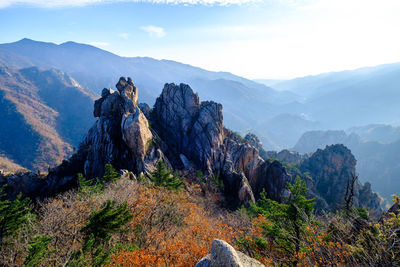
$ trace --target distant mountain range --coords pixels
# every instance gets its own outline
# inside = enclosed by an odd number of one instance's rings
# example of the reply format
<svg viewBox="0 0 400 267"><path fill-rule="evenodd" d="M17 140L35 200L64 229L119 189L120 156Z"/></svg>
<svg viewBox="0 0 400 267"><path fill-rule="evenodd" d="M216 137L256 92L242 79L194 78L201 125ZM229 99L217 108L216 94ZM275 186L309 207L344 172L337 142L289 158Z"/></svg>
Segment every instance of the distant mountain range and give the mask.
<svg viewBox="0 0 400 267"><path fill-rule="evenodd" d="M223 104L224 110L224 120L227 126L244 134L249 131L257 132L268 148L279 149L284 142L275 139L270 142L269 132L274 136L274 128L268 126L268 120L282 113L286 113L287 106L295 106L294 101L300 100L299 96L289 91L277 91L265 85L225 72L214 72L169 60L158 60L150 58L136 57L128 58L119 56L89 45L69 42L58 45L52 43L40 42L27 39L23 39L17 42L6 44L0 44L0 62L5 62L9 67L22 68L37 66L45 69L54 68L68 73L82 86L96 94L100 94L104 86L113 88L115 81L121 76L130 76L141 91L139 102L147 102L151 107L166 82L185 83L190 84L202 99L215 101ZM270 130L265 132L266 126Z"/></svg>
<svg viewBox="0 0 400 267"><path fill-rule="evenodd" d="M358 128L361 134L363 125L374 123L384 123L389 124L397 121L400 116L400 107L398 103L400 99L400 64L392 64L356 70L310 76L285 81L279 80L261 80L253 81L225 72L213 72L173 61L139 57L122 57L90 45L68 42L59 45L52 43L40 42L24 38L16 43L0 44L0 65L9 70L14 75L21 75L28 81L30 89L25 91L33 90L37 101L58 114L56 119L43 119L49 121L53 121L50 128L55 129L56 134L51 134L53 140L62 140L55 142L62 145L55 149L52 158L57 161L73 146L77 146L83 131L73 128L86 129L89 124L79 119L91 116L76 116L68 120L71 111L90 112L93 100L105 86L112 88L120 76L131 76L140 91L139 101L148 103L151 107L166 82L187 83L205 100L212 100L223 104L225 125L243 135L248 132L254 132L263 143L266 150L277 150L293 147L304 132L318 130ZM50 102L44 98L50 95L37 95L38 85L42 88L45 84L49 91L56 92L61 88L80 88L75 92L80 92L86 98L72 108L60 106L63 101ZM38 73L59 73L57 87L47 83L47 78L36 80L34 70ZM25 87L17 84L13 86L5 85L0 89L8 92L7 104L13 88ZM10 159L25 167L33 168L41 163L26 164L30 159L23 163L10 156ZM69 92L61 90L64 99L70 98ZM62 75L69 76L73 83L63 80ZM18 111L13 113L25 114L17 108L13 108ZM21 115L23 120L28 121L25 115ZM61 122L62 115L68 117ZM0 148L1 153L9 149ZM392 142L394 137L387 136ZM35 141L36 147L41 142ZM18 78L13 80L18 84ZM36 130L28 131L33 134ZM73 121L75 126L71 127Z"/></svg>
<svg viewBox="0 0 400 267"><path fill-rule="evenodd" d="M346 71L329 73L312 76L308 76L291 80L274 83L274 88L281 90L288 90L303 97L303 113L307 114L311 119L322 122L327 129L344 129L355 126L361 126L376 123L382 123L391 124L400 122L400 106L398 105L400 98L400 63L389 64Z"/></svg>

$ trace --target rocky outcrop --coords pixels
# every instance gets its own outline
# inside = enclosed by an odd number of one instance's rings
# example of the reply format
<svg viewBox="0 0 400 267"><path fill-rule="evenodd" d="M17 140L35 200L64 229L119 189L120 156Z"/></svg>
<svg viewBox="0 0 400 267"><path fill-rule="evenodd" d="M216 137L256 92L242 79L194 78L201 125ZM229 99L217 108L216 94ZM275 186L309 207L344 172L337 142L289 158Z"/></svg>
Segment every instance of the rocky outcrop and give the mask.
<svg viewBox="0 0 400 267"><path fill-rule="evenodd" d="M75 185L77 173L82 173L87 178L103 177L104 171L104 166L109 163L119 170L124 169L133 173L122 173L132 178L136 174L142 173L149 175L155 168L158 161L162 160L170 165L161 148L162 144L156 133L151 131L147 119L138 106L138 90L130 78L121 77L116 86L117 90L103 89L101 98L95 101L93 115L98 119L85 136L77 152L69 160L65 160L57 167L49 170L47 177L42 177L32 173L26 173L8 176L0 175L0 185L7 183L9 192L21 192L27 196L46 196L61 190L66 190Z"/></svg>
<svg viewBox="0 0 400 267"><path fill-rule="evenodd" d="M280 161L297 164L301 162L301 161L306 157L299 154L299 153L294 151L290 151L285 149L276 154L276 159Z"/></svg>
<svg viewBox="0 0 400 267"><path fill-rule="evenodd" d="M181 166L178 156L182 154L187 158L203 169L212 172L213 166L213 160L217 155L217 151L223 140L222 113L222 105L208 101L201 103L199 98L188 85L182 84L178 85L172 84L166 84L161 94L157 99L152 114L152 119L155 130L168 145L167 155L173 162L175 166Z"/></svg>
<svg viewBox="0 0 400 267"><path fill-rule="evenodd" d="M225 266L234 267L261 267L265 265L250 257L241 252L237 251L230 245L226 242L222 240L214 239L212 243L211 253L202 258L196 265L196 267L227 267Z"/></svg>
<svg viewBox="0 0 400 267"><path fill-rule="evenodd" d="M256 135L252 133L248 133L244 138L244 140L248 142L251 145L258 149L260 157L265 160L269 157L267 157L267 152L264 150L262 142L259 139Z"/></svg>
<svg viewBox="0 0 400 267"><path fill-rule="evenodd" d="M307 156L309 155L305 154L303 155L295 151L285 149L278 152L274 151L270 151L266 152L266 158L269 159L275 159L284 162L292 164L298 164L309 157Z"/></svg>
<svg viewBox="0 0 400 267"><path fill-rule="evenodd" d="M18 193L22 193L24 197L29 197L33 199L37 197L50 195L56 193L61 190L66 190L70 188L76 184L75 176L68 176L60 177L40 175L40 173L26 172L8 173L0 170L0 187L6 184L5 192L9 199L15 199Z"/></svg>
<svg viewBox="0 0 400 267"><path fill-rule="evenodd" d="M332 145L327 147L324 149L319 149L308 159L304 160L300 166L301 172L308 172L312 178L312 185L310 185L311 190L319 197L324 199L329 209L335 209L340 207L344 202L344 197L348 181L355 173L356 160L350 150L343 145ZM372 209L379 209L379 197L371 191L369 183L362 186L360 182L357 181L354 188L354 198L353 202L355 207L362 207Z"/></svg>
<svg viewBox="0 0 400 267"><path fill-rule="evenodd" d="M141 103L138 105L143 114L145 115L147 119L149 119L151 114L151 109L149 105L145 103Z"/></svg>
<svg viewBox="0 0 400 267"><path fill-rule="evenodd" d="M260 180L264 181L263 185L269 185L268 173L259 171L264 161L260 156L259 151L262 146L256 137L249 135L246 140L229 130L223 127L222 105L212 102L201 102L199 98L188 85L182 84L178 85L172 84L166 84L152 111L151 124L160 137L167 145L166 154L175 168L182 168L192 163L198 169L202 170L209 175L219 174L223 180L225 195L232 206L247 203L254 200L253 188ZM284 188L273 188L278 192ZM270 188L266 187L268 194Z"/></svg>
<svg viewBox="0 0 400 267"><path fill-rule="evenodd" d="M50 170L47 178L30 173L13 176L1 176L0 184L8 183L13 191L33 196L50 194L62 188L65 190L76 184L76 173L83 173L86 178L103 177L104 166L109 163L119 170L125 170L120 174L135 179L135 175L142 173L149 175L154 169L160 159L175 169L201 170L210 178L217 177L223 181L223 191L227 206L232 208L255 201L265 189L268 198L278 201L283 201L286 194L286 184L298 175L307 180L310 198L316 196L319 207L333 209L343 202L347 181L355 171L356 160L349 150L342 145L329 146L323 150L319 150L310 157L305 159L297 153L285 150L272 155L266 161L259 155L263 148L256 135L248 134L245 138L223 127L222 105L209 101L201 102L199 98L188 85L166 84L161 94L157 99L153 110L143 104L138 105L138 90L130 78L126 79L122 77L116 85L117 90L103 89L101 98L95 101L93 114L98 119L85 137L77 153L57 167ZM363 185L356 183L354 205L360 207L375 208L379 207L379 198L372 192L369 184ZM273 157L292 164L282 163ZM145 115L140 107L146 110Z"/></svg>
<svg viewBox="0 0 400 267"><path fill-rule="evenodd" d="M103 168L105 164L110 163L118 169L125 169L132 170L136 173L143 172L147 174L154 170L155 162L161 159L165 159L160 149L154 145L153 138L153 134L150 130L148 120L137 105L138 97L138 90L135 86L130 78L126 79L122 76L116 86L118 90L114 91L110 89L103 89L101 98L95 101L94 108L94 116L99 118L94 125L89 131L82 143L79 153L84 154L84 175L87 177L101 177L104 171Z"/></svg>
<svg viewBox="0 0 400 267"><path fill-rule="evenodd" d="M258 175L256 175L257 179L253 181L252 187L254 188L254 193L256 198L258 198L263 190L265 190L268 198L278 201L281 201L283 196L285 195L284 193L287 183L293 180L291 175L287 171L285 167L278 161L274 160L275 161L267 161L262 164L258 169Z"/></svg>

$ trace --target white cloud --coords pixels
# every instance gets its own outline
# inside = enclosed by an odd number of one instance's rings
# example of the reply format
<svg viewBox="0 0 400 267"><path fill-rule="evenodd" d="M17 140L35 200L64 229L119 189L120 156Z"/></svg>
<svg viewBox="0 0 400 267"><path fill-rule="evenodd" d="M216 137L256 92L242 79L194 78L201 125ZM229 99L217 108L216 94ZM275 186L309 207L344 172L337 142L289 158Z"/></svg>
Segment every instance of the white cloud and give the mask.
<svg viewBox="0 0 400 267"><path fill-rule="evenodd" d="M118 36L126 40L129 38L129 34L127 33L119 33Z"/></svg>
<svg viewBox="0 0 400 267"><path fill-rule="evenodd" d="M162 27L152 26L154 25L150 25L146 26L142 26L141 29L146 32L151 36L149 37L154 37L161 38L165 36L166 34L163 28Z"/></svg>
<svg viewBox="0 0 400 267"><path fill-rule="evenodd" d="M105 47L109 46L109 43L105 42L101 42L96 41L92 42L88 42L88 44L93 46L100 47Z"/></svg>
<svg viewBox="0 0 400 267"><path fill-rule="evenodd" d="M231 5L239 5L254 2L260 2L263 0L0 0L0 8L3 8L14 5L28 5L48 8L67 7L84 6L94 4L106 4L122 2L145 2L157 4L178 4L205 5L218 5L222 6Z"/></svg>

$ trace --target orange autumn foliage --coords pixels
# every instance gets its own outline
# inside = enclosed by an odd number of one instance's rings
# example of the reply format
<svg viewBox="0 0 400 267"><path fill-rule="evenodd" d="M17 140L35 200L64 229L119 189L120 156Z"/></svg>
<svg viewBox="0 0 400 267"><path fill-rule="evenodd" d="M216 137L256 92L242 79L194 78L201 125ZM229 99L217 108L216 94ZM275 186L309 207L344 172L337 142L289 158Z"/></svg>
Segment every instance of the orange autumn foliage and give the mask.
<svg viewBox="0 0 400 267"><path fill-rule="evenodd" d="M210 245L213 239L218 238L230 242L234 239L237 232L230 226L217 219L213 216L197 203L193 197L188 195L184 192L174 193L168 190L161 188L146 188L140 191L141 198L134 201L128 201L134 216L129 226L132 230L129 239L136 244L139 244L139 250L129 251L122 251L117 254L112 256L112 266L164 266L168 265L179 266L193 266L204 256L209 253Z"/></svg>

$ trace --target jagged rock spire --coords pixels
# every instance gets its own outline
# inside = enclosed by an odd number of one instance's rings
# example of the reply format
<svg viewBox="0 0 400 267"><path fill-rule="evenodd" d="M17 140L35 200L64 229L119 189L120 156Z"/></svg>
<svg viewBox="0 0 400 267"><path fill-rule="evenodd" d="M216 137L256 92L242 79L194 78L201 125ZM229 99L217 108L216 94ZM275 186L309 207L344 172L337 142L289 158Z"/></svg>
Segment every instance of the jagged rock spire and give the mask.
<svg viewBox="0 0 400 267"><path fill-rule="evenodd" d="M82 146L85 155L84 172L87 177L92 177L101 176L103 172L103 166L108 163L112 164L117 168L122 168L132 170L138 173L141 172L149 173L155 166L154 160L163 156L162 151L152 146L153 135L149 127L148 121L138 106L138 90L135 86L131 78L121 77L116 85L117 91L110 89L103 89L101 98L95 101L94 108L94 116L99 118L94 125L89 131L84 140Z"/></svg>

